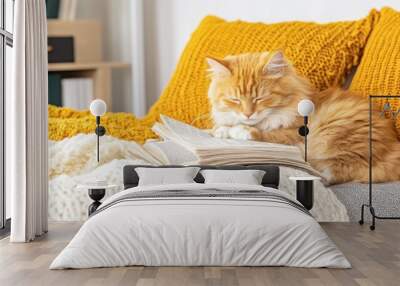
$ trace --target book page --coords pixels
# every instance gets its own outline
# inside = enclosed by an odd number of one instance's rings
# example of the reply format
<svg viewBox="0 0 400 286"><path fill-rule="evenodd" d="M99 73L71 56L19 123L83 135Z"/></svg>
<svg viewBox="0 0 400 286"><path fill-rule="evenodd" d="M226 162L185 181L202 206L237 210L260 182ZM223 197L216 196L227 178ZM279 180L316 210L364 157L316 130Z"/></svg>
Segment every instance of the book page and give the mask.
<svg viewBox="0 0 400 286"><path fill-rule="evenodd" d="M207 146L212 145L215 138L209 134L199 129L192 126L163 115L160 116L160 117L164 127L160 129L157 124L152 130L158 134L160 132L164 139L168 139L174 141L179 144L183 145L190 149L193 149L197 146Z"/></svg>
<svg viewBox="0 0 400 286"><path fill-rule="evenodd" d="M152 165L158 165L162 164L162 162L154 157L151 153L150 153L141 145L135 142L125 142L120 143L124 145L124 158L135 160L139 159L147 162Z"/></svg>
<svg viewBox="0 0 400 286"><path fill-rule="evenodd" d="M282 165L302 169L317 176L320 173L314 169L305 161L301 151L297 146L278 144L265 142L244 140L224 139L216 138L206 132L194 127L163 115L161 115L161 119L162 123L156 123L153 129L158 135L166 140L172 142L178 146L171 154L175 152L180 152L184 149L188 150L197 157L197 164L222 165L247 164L267 164Z"/></svg>
<svg viewBox="0 0 400 286"><path fill-rule="evenodd" d="M170 164L170 162L168 158L160 148L155 144L161 141L149 140L143 144L143 148L155 158L160 161L161 165L166 165Z"/></svg>
<svg viewBox="0 0 400 286"><path fill-rule="evenodd" d="M298 149L297 147L279 144L265 142L246 140L225 139L217 138L206 132L192 126L163 115L160 116L163 125L162 130L158 130L160 124L158 123L153 131L165 139L176 140L181 140L181 143L192 149L200 149L203 147L208 149L232 147L242 148L245 147L269 149L275 148L276 149L283 149L287 150L294 149Z"/></svg>
<svg viewBox="0 0 400 286"><path fill-rule="evenodd" d="M155 157L167 165L184 165L199 161L196 155L180 145L172 141L167 140L165 141L148 141L142 146Z"/></svg>

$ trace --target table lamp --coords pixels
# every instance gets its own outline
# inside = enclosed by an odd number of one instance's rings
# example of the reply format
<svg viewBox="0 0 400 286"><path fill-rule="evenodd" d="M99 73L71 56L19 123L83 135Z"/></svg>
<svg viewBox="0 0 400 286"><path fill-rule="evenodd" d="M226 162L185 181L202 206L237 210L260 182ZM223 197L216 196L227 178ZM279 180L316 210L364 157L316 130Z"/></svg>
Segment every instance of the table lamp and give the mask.
<svg viewBox="0 0 400 286"><path fill-rule="evenodd" d="M105 127L101 125L100 124L100 117L104 115L106 111L107 107L106 103L102 100L100 99L96 99L91 102L90 107L90 113L96 117L96 127L95 132L97 136L97 162L99 162L99 137L105 135L106 131Z"/></svg>
<svg viewBox="0 0 400 286"><path fill-rule="evenodd" d="M307 161L307 136L309 132L309 130L307 126L308 122L308 118L310 114L314 111L314 105L312 101L308 99L302 99L298 104L298 113L302 116L304 117L304 126L299 127L299 134L305 138L304 143L305 141L305 152L304 156L306 163Z"/></svg>

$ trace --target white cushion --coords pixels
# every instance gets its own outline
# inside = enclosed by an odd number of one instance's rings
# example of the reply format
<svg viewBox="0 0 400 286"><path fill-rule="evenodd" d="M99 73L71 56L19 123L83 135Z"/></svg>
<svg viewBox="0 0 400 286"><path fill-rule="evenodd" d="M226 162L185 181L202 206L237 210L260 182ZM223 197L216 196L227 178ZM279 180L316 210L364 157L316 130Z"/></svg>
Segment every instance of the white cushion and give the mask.
<svg viewBox="0 0 400 286"><path fill-rule="evenodd" d="M205 180L205 184L212 183L233 183L238 184L257 185L261 185L264 176L266 172L261 170L217 170L209 169L207 170L203 170L199 173L201 173Z"/></svg>
<svg viewBox="0 0 400 286"><path fill-rule="evenodd" d="M194 179L201 168L197 167L172 168L151 168L139 167L134 170L137 172L139 179L138 185L140 186L157 185L176 184L195 183Z"/></svg>

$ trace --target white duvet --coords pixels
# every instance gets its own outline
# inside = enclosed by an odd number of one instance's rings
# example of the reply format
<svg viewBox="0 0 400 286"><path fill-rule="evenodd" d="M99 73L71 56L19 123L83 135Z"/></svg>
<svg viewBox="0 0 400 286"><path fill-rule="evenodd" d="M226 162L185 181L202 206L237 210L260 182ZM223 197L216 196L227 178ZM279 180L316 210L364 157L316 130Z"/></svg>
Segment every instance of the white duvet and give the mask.
<svg viewBox="0 0 400 286"><path fill-rule="evenodd" d="M234 199L229 198L190 198L182 199L172 198L125 201L110 206L87 220L69 244L51 264L50 269L105 267L134 265L157 266L217 265L222 266L280 266L349 268L350 264L313 217L292 206L272 201L252 199ZM103 206L128 193L152 190L201 190L205 188L215 188L219 190L262 190L282 194L284 192L260 186L217 184L186 184L182 185L139 187L126 190L110 197L104 202Z"/></svg>

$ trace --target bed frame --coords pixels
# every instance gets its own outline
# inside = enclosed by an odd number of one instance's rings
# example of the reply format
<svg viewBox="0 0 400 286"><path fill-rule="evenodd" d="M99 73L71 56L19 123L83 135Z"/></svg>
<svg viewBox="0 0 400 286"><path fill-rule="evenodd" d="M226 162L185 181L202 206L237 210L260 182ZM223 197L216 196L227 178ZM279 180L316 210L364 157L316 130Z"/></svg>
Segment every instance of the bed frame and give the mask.
<svg viewBox="0 0 400 286"><path fill-rule="evenodd" d="M279 181L280 171L278 166L270 165L243 165L221 166L212 166L195 166L204 169L209 169L232 170L242 170L249 169L264 170L266 173L262 181L262 186L270 187L278 189L279 185ZM138 185L139 179L138 175L135 170L135 168L140 167L155 168L153 167L161 168L174 168L187 167L189 166L176 165L160 166L138 165L126 165L123 169L123 177L124 189L135 187ZM204 179L200 173L193 179L198 183L204 183Z"/></svg>

